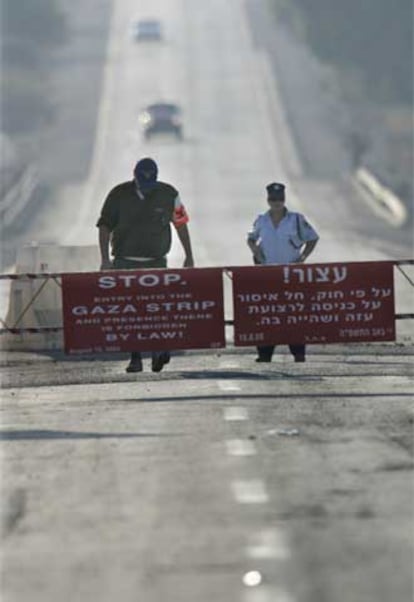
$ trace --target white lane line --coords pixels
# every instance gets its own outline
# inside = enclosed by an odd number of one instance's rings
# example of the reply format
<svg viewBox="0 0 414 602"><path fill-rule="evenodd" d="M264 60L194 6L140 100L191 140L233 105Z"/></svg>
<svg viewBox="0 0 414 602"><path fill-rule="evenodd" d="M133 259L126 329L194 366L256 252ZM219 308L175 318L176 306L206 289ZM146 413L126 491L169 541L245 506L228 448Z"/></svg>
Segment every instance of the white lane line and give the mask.
<svg viewBox="0 0 414 602"><path fill-rule="evenodd" d="M241 387L234 381L228 380L219 380L221 381L217 381L219 386L220 390L225 391L240 391Z"/></svg>
<svg viewBox="0 0 414 602"><path fill-rule="evenodd" d="M246 553L249 558L254 559L269 559L286 560L291 558L291 554L285 533L281 528L273 528L258 532L252 537L250 542L246 548Z"/></svg>
<svg viewBox="0 0 414 602"><path fill-rule="evenodd" d="M239 362L223 361L221 363L220 361L219 367L222 369L235 369L240 368L240 364Z"/></svg>
<svg viewBox="0 0 414 602"><path fill-rule="evenodd" d="M232 406L224 408L224 420L229 421L245 421L249 419L249 415L247 409L243 407L239 406Z"/></svg>
<svg viewBox="0 0 414 602"><path fill-rule="evenodd" d="M248 571L243 577L243 583L248 587L256 587L256 586L261 584L262 580L262 576L260 572L256 570L251 570L253 571Z"/></svg>
<svg viewBox="0 0 414 602"><path fill-rule="evenodd" d="M237 502L241 504L259 504L268 503L269 497L263 481L259 479L252 479L250 480L236 480L231 483L233 494Z"/></svg>
<svg viewBox="0 0 414 602"><path fill-rule="evenodd" d="M254 456L257 452L256 447L253 442L247 439L233 439L226 441L226 446L228 455L235 456Z"/></svg>
<svg viewBox="0 0 414 602"><path fill-rule="evenodd" d="M106 50L106 58L103 77L102 91L100 95L100 101L97 112L97 124L95 129L96 133L88 177L83 190L83 197L79 203L75 218L70 226L63 244L72 244L75 240L79 241L80 235L85 226L85 221L90 213L96 198L96 187L100 173L103 167L104 150L109 128L109 117L111 113L111 100L114 96L114 88L120 50L120 38L119 34L120 22L120 13L118 4L113 2L110 20L108 39Z"/></svg>
<svg viewBox="0 0 414 602"><path fill-rule="evenodd" d="M244 592L243 598L243 602L295 602L295 599L286 591L280 588L260 585L253 589L249 589Z"/></svg>

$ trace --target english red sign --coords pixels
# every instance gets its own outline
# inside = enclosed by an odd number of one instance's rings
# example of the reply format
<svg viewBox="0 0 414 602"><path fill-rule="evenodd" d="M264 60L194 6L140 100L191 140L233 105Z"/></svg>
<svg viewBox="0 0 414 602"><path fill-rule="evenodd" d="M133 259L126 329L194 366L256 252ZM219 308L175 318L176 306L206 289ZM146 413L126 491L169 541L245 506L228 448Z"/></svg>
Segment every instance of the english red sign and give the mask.
<svg viewBox="0 0 414 602"><path fill-rule="evenodd" d="M234 330L235 346L283 344L351 342L366 341L395 341L395 321L393 267L392 262L359 262L355 263L321 264L293 264L281 266L255 266L232 268L233 276Z"/></svg>
<svg viewBox="0 0 414 602"><path fill-rule="evenodd" d="M222 269L218 268L205 269L125 270L121 271L66 274L62 275L62 291L65 352L71 354L127 351L149 351L206 348L220 348L225 346Z"/></svg>

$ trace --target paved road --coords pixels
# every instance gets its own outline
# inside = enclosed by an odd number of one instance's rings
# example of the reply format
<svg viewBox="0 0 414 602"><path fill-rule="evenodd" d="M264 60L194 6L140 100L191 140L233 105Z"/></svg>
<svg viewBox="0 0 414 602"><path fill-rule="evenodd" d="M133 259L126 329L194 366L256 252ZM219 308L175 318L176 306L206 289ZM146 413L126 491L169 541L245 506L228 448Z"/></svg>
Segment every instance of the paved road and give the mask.
<svg viewBox="0 0 414 602"><path fill-rule="evenodd" d="M25 354L3 354L2 428L3 494L2 601L7 602L89 601L202 602L214 599L225 602L284 601L311 602L410 601L412 593L412 371L413 349L388 346L318 348L304 365L294 364L283 348L271 365L255 365L250 351L178 354L160 376L147 371L135 377L124 373L125 360L87 361L56 361L53 357ZM259 573L263 582L256 587L244 585L242 578L253 570Z"/></svg>
<svg viewBox="0 0 414 602"><path fill-rule="evenodd" d="M405 602L412 598L412 502L412 341L406 325L401 323L397 345L312 346L307 364L294 364L283 347L271 365L254 364L252 350L178 354L161 374L126 375L124 358L75 361L56 355L2 352L2 457L3 489L2 602L44 601L206 602L212 599L227 602ZM354 222L371 224L369 215L348 203L342 187L323 180L311 184L324 193L323 201L312 203L301 191L300 171L293 177L295 160L265 57L253 44L243 6L238 0L197 3L192 0L125 1L115 3L95 152L88 181L77 183L81 200L73 211L73 197L62 198L42 222L42 236L51 230L58 244L95 244L95 222L103 196L111 185L128 176L137 156L151 153L160 163L161 177L177 184L190 213L197 265L241 265L251 263L243 235L261 206L264 183L280 177L289 183L291 208L304 209L323 235L315 262L391 258L385 249L353 231ZM160 138L147 144L135 126L138 108L161 96L182 102L186 123L183 144ZM166 27L166 41L158 46L135 45L128 34L131 19L150 14L160 15ZM408 312L411 299L409 285L398 295ZM175 246L170 265L180 265L181 255ZM275 117L282 129L275 136Z"/></svg>

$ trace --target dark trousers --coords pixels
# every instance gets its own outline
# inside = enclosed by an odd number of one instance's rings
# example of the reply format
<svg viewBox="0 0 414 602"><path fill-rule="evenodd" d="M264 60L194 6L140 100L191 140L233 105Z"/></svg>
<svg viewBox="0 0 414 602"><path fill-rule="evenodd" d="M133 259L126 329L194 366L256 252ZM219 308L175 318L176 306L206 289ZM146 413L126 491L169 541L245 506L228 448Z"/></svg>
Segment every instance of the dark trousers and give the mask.
<svg viewBox="0 0 414 602"><path fill-rule="evenodd" d="M271 345L267 346L258 346L257 349L258 355L260 358L271 359L274 353L275 345ZM294 357L297 355L305 355L306 349L304 344L293 344L289 346L290 351ZM253 261L255 265L261 264L253 256Z"/></svg>
<svg viewBox="0 0 414 602"><path fill-rule="evenodd" d="M258 354L260 358L271 359L276 345L270 345L268 346L258 346L257 348ZM293 344L288 346L293 356L300 355L305 355L306 348L304 344Z"/></svg>
<svg viewBox="0 0 414 602"><path fill-rule="evenodd" d="M135 269L133 270L142 269L163 268L167 268L167 261L165 257L150 260L146 261L137 261L119 257L113 259L112 269ZM131 354L131 362L137 361L141 359L141 352L137 351L133 351ZM162 352L153 352L152 356L157 355Z"/></svg>

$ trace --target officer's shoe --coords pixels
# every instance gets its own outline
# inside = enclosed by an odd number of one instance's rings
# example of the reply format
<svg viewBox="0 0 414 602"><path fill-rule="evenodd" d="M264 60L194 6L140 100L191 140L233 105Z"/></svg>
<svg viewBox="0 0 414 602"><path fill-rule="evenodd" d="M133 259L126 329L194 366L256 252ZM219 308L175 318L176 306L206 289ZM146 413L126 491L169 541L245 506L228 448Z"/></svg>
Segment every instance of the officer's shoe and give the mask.
<svg viewBox="0 0 414 602"><path fill-rule="evenodd" d="M162 352L158 353L154 353L152 357L152 371L155 372L160 372L163 368L165 364L169 363L170 359L170 353L168 352Z"/></svg>
<svg viewBox="0 0 414 602"><path fill-rule="evenodd" d="M133 358L130 362L126 368L126 372L129 373L133 373L140 372L143 370L143 366L141 358L137 359Z"/></svg>
<svg viewBox="0 0 414 602"><path fill-rule="evenodd" d="M306 361L306 359L305 354L296 354L294 357L294 361L297 362L302 363Z"/></svg>
<svg viewBox="0 0 414 602"><path fill-rule="evenodd" d="M262 362L266 363L271 362L272 358L271 356L259 355L255 360L255 362L262 363Z"/></svg>

